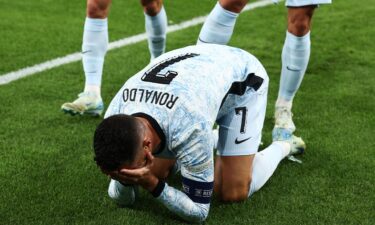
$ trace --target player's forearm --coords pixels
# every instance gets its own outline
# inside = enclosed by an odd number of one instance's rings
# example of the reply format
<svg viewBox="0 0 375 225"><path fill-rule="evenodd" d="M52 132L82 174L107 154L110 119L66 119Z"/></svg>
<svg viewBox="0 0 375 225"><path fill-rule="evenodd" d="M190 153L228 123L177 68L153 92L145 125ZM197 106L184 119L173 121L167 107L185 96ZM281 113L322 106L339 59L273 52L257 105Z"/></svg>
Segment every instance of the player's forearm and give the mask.
<svg viewBox="0 0 375 225"><path fill-rule="evenodd" d="M156 190L154 190L152 194L157 198L157 200L164 204L169 210L178 215L182 218L190 222L203 222L207 218L209 210L210 204L206 204L196 203L191 200L185 193L167 185L166 183L159 183Z"/></svg>

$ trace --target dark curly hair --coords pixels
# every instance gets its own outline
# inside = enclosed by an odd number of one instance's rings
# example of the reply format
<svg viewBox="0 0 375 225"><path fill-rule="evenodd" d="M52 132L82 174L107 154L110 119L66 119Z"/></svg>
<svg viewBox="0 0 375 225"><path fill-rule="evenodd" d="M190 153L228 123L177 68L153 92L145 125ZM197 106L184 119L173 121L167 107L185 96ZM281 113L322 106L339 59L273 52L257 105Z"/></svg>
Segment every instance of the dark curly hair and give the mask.
<svg viewBox="0 0 375 225"><path fill-rule="evenodd" d="M108 171L112 171L116 170L125 163L131 163L135 158L137 150L140 149L142 143L141 136L143 132L143 125L135 117L123 114L111 116L103 120L97 127L95 131L93 144L95 156L94 159L99 167L103 170Z"/></svg>

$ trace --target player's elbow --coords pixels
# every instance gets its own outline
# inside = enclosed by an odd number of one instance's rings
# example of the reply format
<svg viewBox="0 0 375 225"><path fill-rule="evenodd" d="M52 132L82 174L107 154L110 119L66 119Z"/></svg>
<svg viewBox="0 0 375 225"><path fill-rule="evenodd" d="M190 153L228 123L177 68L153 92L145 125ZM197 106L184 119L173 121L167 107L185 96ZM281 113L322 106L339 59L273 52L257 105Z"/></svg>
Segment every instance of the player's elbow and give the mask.
<svg viewBox="0 0 375 225"><path fill-rule="evenodd" d="M108 195L112 200L117 201L120 199L120 193L114 188L110 186L108 189Z"/></svg>
<svg viewBox="0 0 375 225"><path fill-rule="evenodd" d="M204 215L194 218L191 222L198 223L203 223L207 218L208 214Z"/></svg>
<svg viewBox="0 0 375 225"><path fill-rule="evenodd" d="M206 204L195 203L191 204L187 204L183 206L187 207L180 211L177 211L177 214L183 219L188 222L193 223L200 223L204 222L207 219L209 211L209 204Z"/></svg>
<svg viewBox="0 0 375 225"><path fill-rule="evenodd" d="M108 190L108 195L114 202L120 206L124 207L126 206L130 206L134 204L137 194L137 188L134 186L124 186L119 183L119 182L112 180L111 181Z"/></svg>
<svg viewBox="0 0 375 225"><path fill-rule="evenodd" d="M205 221L207 219L209 210L204 208L202 208L199 213L195 214L196 215L192 215L188 218L185 218L187 221L195 223L201 223Z"/></svg>

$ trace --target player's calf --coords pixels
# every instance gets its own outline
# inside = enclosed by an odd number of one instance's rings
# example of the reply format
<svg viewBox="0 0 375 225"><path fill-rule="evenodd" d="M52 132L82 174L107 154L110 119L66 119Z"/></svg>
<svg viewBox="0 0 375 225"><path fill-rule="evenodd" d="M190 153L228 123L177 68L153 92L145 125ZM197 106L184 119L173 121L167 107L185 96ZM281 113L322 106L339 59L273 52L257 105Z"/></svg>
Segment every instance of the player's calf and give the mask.
<svg viewBox="0 0 375 225"><path fill-rule="evenodd" d="M220 201L229 203L232 202L238 202L246 200L248 198L249 188L249 184L251 183L251 179L250 181L241 182L240 184L236 185L223 185L220 190L220 192L216 193L218 198L220 199Z"/></svg>
<svg viewBox="0 0 375 225"><path fill-rule="evenodd" d="M214 192L221 201L226 202L236 202L246 200L248 197L249 189L251 181L251 166L253 158L253 155L249 155L245 156L219 156L216 158L215 171Z"/></svg>

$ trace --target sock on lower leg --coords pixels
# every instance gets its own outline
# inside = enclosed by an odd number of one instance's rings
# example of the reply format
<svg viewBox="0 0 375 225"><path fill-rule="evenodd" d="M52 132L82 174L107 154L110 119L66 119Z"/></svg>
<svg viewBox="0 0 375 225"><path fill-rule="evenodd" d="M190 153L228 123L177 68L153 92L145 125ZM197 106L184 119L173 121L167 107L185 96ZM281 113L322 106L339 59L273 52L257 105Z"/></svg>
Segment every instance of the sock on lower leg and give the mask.
<svg viewBox="0 0 375 225"><path fill-rule="evenodd" d="M280 84L278 98L276 105L279 106L286 106L291 108L292 101L295 95L299 88L305 74L309 59L310 53L310 31L305 35L301 37L297 37L291 33L287 32L285 41L282 53L282 66Z"/></svg>
<svg viewBox="0 0 375 225"><path fill-rule="evenodd" d="M96 95L100 96L100 89L103 69L104 59L108 46L108 30L107 19L93 19L87 17L85 22L83 38L82 51L82 59L85 75L86 80L85 85L85 91L89 90L94 91ZM97 88L93 88L94 85Z"/></svg>
<svg viewBox="0 0 375 225"><path fill-rule="evenodd" d="M84 92L85 92L96 95L96 96L100 97L101 95L100 96L101 92L100 87L99 85L85 85Z"/></svg>
<svg viewBox="0 0 375 225"><path fill-rule="evenodd" d="M249 196L260 189L272 175L276 169L280 161L284 158L289 154L290 148L289 144L285 142L281 142L277 141L279 142L274 142L269 146L265 149L255 154L253 162L252 180L250 186L249 192Z"/></svg>
<svg viewBox="0 0 375 225"><path fill-rule="evenodd" d="M165 52L166 39L167 21L167 16L163 6L160 11L157 15L153 16L150 16L145 13L145 26L146 32L148 35L148 42L149 50L151 55L151 59L155 58L159 56Z"/></svg>
<svg viewBox="0 0 375 225"><path fill-rule="evenodd" d="M289 101L281 97L279 97L276 102L276 107L284 107L290 110L291 110L293 102L294 101L290 100Z"/></svg>
<svg viewBox="0 0 375 225"><path fill-rule="evenodd" d="M207 18L200 32L199 37L197 44L208 43L222 44L224 45L228 43L232 35L236 20L239 14L227 10L222 7L218 1L216 5Z"/></svg>

